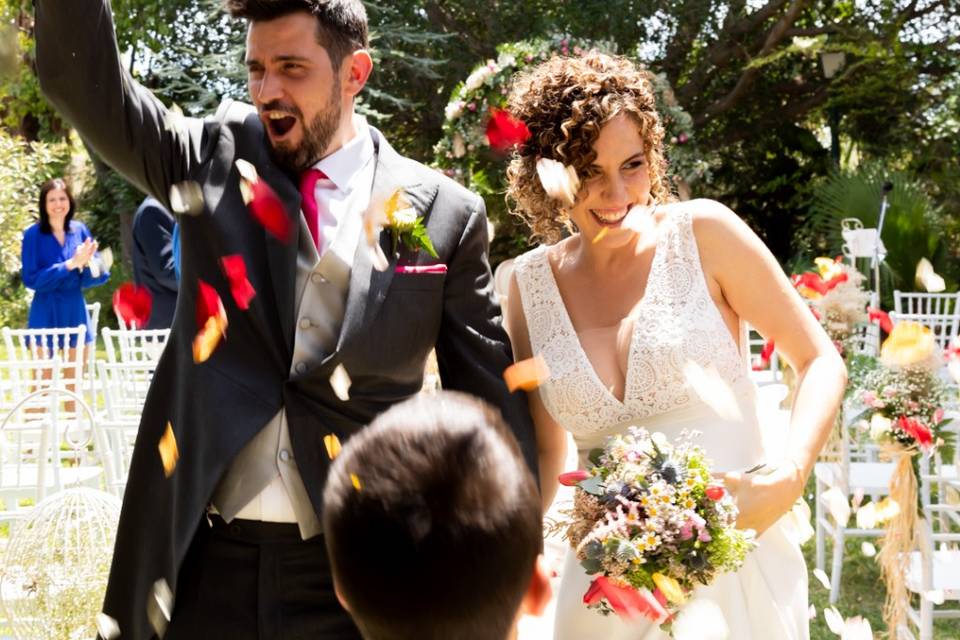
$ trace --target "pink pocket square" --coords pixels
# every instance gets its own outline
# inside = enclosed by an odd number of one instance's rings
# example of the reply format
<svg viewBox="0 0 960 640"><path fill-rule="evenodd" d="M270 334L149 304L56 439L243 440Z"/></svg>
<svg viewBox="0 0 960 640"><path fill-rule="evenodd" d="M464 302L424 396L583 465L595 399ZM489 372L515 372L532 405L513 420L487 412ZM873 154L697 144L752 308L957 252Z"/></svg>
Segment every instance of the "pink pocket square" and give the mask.
<svg viewBox="0 0 960 640"><path fill-rule="evenodd" d="M447 272L447 264L435 264L431 265L405 265L397 266L394 273L403 274L443 274Z"/></svg>

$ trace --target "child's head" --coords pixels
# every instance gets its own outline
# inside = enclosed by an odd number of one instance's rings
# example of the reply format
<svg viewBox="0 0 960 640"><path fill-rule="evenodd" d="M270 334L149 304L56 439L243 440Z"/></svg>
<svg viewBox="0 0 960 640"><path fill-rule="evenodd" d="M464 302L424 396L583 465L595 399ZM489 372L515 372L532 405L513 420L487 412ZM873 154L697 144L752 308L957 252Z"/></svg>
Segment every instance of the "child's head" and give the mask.
<svg viewBox="0 0 960 640"><path fill-rule="evenodd" d="M550 594L541 559L542 529L540 502L534 479L525 464L517 444L498 411L469 395L444 391L437 395L417 396L388 410L346 444L332 466L324 495L324 529L338 594L368 640L495 639L508 638L522 609L539 614Z"/></svg>

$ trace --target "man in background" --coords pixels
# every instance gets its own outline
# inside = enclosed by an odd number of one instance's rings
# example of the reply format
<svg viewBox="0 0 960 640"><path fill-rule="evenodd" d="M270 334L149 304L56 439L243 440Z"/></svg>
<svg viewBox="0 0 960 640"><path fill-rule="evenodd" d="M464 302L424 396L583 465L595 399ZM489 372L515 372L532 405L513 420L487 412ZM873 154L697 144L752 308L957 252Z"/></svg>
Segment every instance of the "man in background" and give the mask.
<svg viewBox="0 0 960 640"><path fill-rule="evenodd" d="M150 291L152 298L152 311L146 329L165 329L171 327L178 293L178 281L175 269L173 238L176 219L159 201L152 197L146 197L139 206L134 216L132 257L135 283Z"/></svg>

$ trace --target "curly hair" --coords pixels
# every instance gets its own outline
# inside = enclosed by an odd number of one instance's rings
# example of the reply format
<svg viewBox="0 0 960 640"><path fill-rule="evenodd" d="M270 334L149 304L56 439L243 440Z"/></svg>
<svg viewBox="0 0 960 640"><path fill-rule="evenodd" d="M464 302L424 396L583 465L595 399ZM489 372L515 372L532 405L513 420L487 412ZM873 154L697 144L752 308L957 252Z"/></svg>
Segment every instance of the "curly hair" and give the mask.
<svg viewBox="0 0 960 640"><path fill-rule="evenodd" d="M666 174L667 164L663 149L664 128L656 109L653 86L649 74L625 58L592 52L581 57L556 56L515 77L508 100L508 109L513 116L525 122L531 133L530 139L516 151L507 170L507 200L511 212L524 220L535 238L548 243L558 242L571 227L568 216L558 208L558 202L546 194L537 175L536 164L540 158L549 158L575 168L582 181L596 157L593 147L604 124L624 112L634 118L643 141L651 185L651 196L656 203L674 200Z"/></svg>

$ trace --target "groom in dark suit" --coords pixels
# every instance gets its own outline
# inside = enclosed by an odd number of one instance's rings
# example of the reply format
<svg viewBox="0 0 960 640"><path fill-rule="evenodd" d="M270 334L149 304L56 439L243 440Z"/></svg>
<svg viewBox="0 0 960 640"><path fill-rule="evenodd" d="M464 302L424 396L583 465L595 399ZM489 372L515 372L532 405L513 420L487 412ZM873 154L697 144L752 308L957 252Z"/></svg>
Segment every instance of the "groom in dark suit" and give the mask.
<svg viewBox="0 0 960 640"><path fill-rule="evenodd" d="M334 596L320 523L331 434L344 441L384 410L420 391L426 354L436 346L443 386L476 394L499 407L520 442L529 466L535 467L535 442L523 396L508 394L500 375L512 358L492 291L483 200L433 171L398 155L378 131L354 113L354 101L371 72L365 11L360 0L228 0L230 14L248 21L246 61L252 105L227 101L208 119L177 118L127 73L118 55L108 0L35 0L38 69L44 93L106 161L169 208L171 187L200 186L203 203L181 221L183 274L173 329L146 402L126 490L103 613L117 620L123 640L164 635L168 638L239 639L356 638L360 635ZM376 237L388 263L375 265L363 225L398 189L422 219L438 257L396 245L389 226ZM253 217L242 199L236 160L249 161L279 196L287 217L268 226L291 229L287 242L270 232ZM195 363L191 345L204 319L195 312L201 280L218 290L229 321L225 339L205 362ZM226 255L241 255L255 294L247 310L238 305L219 261ZM163 464L157 443L171 429L180 453L175 469ZM341 364L353 381L346 401L334 389L330 378Z"/></svg>

